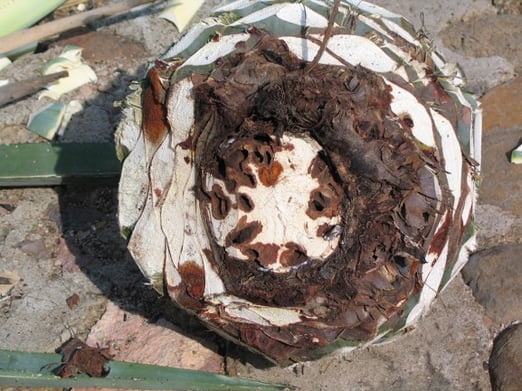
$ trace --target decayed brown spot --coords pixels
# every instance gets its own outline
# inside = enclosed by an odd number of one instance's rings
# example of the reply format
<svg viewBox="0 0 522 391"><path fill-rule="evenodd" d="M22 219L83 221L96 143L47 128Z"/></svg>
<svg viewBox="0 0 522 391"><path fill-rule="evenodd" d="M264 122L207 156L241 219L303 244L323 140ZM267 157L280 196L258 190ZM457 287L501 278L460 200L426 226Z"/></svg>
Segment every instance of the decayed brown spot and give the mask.
<svg viewBox="0 0 522 391"><path fill-rule="evenodd" d="M276 262L278 257L278 254L280 247L279 245L272 243L254 243L243 247L242 250L243 253L248 256L249 260L253 261L265 267L268 267Z"/></svg>
<svg viewBox="0 0 522 391"><path fill-rule="evenodd" d="M333 240L340 235L340 233L341 229L339 225L331 225L327 223L324 223L319 226L316 232L316 235L325 239L326 240Z"/></svg>
<svg viewBox="0 0 522 391"><path fill-rule="evenodd" d="M194 138L192 135L188 135L190 136L185 140L182 142L178 144L182 149L187 150L194 150Z"/></svg>
<svg viewBox="0 0 522 391"><path fill-rule="evenodd" d="M231 206L231 202L229 198L225 194L220 185L214 184L211 191L209 195L211 200L211 208L212 214L215 219L224 219L228 214L230 210Z"/></svg>
<svg viewBox="0 0 522 391"><path fill-rule="evenodd" d="M285 243L286 250L282 252L280 259L281 264L286 267L296 266L302 263L307 261L308 257L305 249L301 248L302 247L295 243Z"/></svg>
<svg viewBox="0 0 522 391"><path fill-rule="evenodd" d="M263 228L260 222L256 221L246 223L247 216L243 216L238 223L234 230L229 233L225 241L227 247L232 246L239 248L243 245L247 244L253 241L257 235L261 232Z"/></svg>
<svg viewBox="0 0 522 391"><path fill-rule="evenodd" d="M80 374L86 374L93 377L105 377L109 372L105 366L107 362L111 360L113 356L108 352L109 348L94 348L87 345L77 338L72 338L59 348L57 352L63 354L62 364L56 370L57 375L64 378L73 377Z"/></svg>
<svg viewBox="0 0 522 391"><path fill-rule="evenodd" d="M333 217L339 214L340 203L340 199L339 195L331 187L327 186L323 186L318 189L313 191L310 195L309 207L306 212L308 216L314 219L321 217Z"/></svg>
<svg viewBox="0 0 522 391"><path fill-rule="evenodd" d="M161 82L160 77L160 73L159 69L155 67L156 68L152 68L148 71L147 78L149 82L152 89L154 100L158 102L163 102L164 100L164 89Z"/></svg>
<svg viewBox="0 0 522 391"><path fill-rule="evenodd" d="M413 120L409 114L401 114L399 117L400 122L405 128L406 129L410 130L414 127L414 123Z"/></svg>
<svg viewBox="0 0 522 391"><path fill-rule="evenodd" d="M312 178L320 178L324 176L324 174L328 169L328 168L326 164L323 159L322 159L318 156L316 156L311 163L308 169L308 171Z"/></svg>
<svg viewBox="0 0 522 391"><path fill-rule="evenodd" d="M179 265L178 271L183 281L186 285L186 289L188 294L192 297L197 299L201 299L203 297L205 284L205 274L203 269L199 265L192 261L189 261Z"/></svg>
<svg viewBox="0 0 522 391"><path fill-rule="evenodd" d="M273 186L276 183L279 176L283 170L282 166L279 162L275 161L268 167L263 166L259 168L258 173L259 178L262 184L267 187Z"/></svg>
<svg viewBox="0 0 522 391"><path fill-rule="evenodd" d="M328 166L322 157L318 155L316 158L314 158L308 169L309 174L319 182L320 187L312 192L310 196L309 206L306 212L313 220L322 216L331 217L339 215L343 191L341 186L335 181Z"/></svg>
<svg viewBox="0 0 522 391"><path fill-rule="evenodd" d="M239 193L237 199L238 208L243 211L245 212L249 212L253 210L255 206L253 201L248 195L243 193Z"/></svg>

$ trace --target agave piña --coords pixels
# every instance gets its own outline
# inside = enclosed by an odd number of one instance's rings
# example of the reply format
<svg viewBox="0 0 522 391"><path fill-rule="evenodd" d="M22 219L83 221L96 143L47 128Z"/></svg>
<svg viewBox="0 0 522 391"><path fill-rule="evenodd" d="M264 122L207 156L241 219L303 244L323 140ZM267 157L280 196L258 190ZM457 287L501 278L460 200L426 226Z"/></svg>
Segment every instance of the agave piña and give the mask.
<svg viewBox="0 0 522 391"><path fill-rule="evenodd" d="M279 363L312 359L340 347L350 348L385 340L411 325L462 267L474 242L473 212L480 147L480 109L472 96L461 90L463 82L459 69L446 63L432 48L428 39L402 17L363 1L343 0L334 14L329 2L318 0L293 2L240 0L218 8L214 16L195 26L149 69L147 77L129 97L117 138L124 161L119 194L119 217L122 230L129 238L129 251L156 289L166 292L182 308L195 314L215 330Z"/></svg>

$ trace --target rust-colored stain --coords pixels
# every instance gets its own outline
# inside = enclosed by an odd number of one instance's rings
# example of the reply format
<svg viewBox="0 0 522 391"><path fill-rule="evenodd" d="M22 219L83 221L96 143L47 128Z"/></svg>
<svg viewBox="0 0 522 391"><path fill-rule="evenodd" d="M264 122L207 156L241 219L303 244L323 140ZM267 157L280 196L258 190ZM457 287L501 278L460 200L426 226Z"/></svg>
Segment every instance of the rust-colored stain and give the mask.
<svg viewBox="0 0 522 391"><path fill-rule="evenodd" d="M186 289L188 294L192 297L198 299L203 297L204 290L205 274L203 269L199 265L192 261L188 261L178 266L178 271L183 280L187 287Z"/></svg>
<svg viewBox="0 0 522 391"><path fill-rule="evenodd" d="M445 243L445 238L446 238L451 225L452 219L451 213L446 213L443 223L441 227L433 237L428 250L428 253L433 253L440 254Z"/></svg>
<svg viewBox="0 0 522 391"><path fill-rule="evenodd" d="M268 167L261 167L258 172L259 179L264 186L269 187L274 185L277 181L279 176L283 170L282 166L279 162L275 161Z"/></svg>
<svg viewBox="0 0 522 391"><path fill-rule="evenodd" d="M147 78L149 82L149 86L145 90L143 96L143 130L148 139L155 144L159 143L167 133L169 128L168 122L166 117L165 96L165 90L161 83L159 72L156 68L152 68L147 74Z"/></svg>
<svg viewBox="0 0 522 391"><path fill-rule="evenodd" d="M155 100L155 94L151 86L144 91L143 110L143 130L148 140L156 144L161 141L168 131L168 123L166 119L165 110L163 104Z"/></svg>

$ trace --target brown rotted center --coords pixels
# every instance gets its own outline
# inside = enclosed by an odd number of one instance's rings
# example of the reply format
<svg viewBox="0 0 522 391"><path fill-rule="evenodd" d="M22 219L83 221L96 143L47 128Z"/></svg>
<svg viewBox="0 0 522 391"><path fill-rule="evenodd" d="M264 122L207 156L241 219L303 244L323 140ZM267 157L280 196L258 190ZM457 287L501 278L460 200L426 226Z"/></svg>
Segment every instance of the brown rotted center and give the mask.
<svg viewBox="0 0 522 391"><path fill-rule="evenodd" d="M358 319L378 319L383 313L392 314L419 286L418 266L423 260L427 243L437 217L438 201L432 187L435 170L426 166L427 158L434 159L430 151L421 151L410 132L402 126L390 108L391 97L389 89L380 76L360 67L340 67L319 65L306 75L303 71L304 64L289 51L283 41L264 36L254 50L245 50L222 60L210 75L193 77L196 102L197 155L200 175L197 192L206 214L206 221L214 241L213 256L228 292L256 303L280 306L302 306L335 324L347 324L357 311L365 309ZM298 196L305 198L292 201L297 208L291 210L288 200ZM301 177L295 175L293 165L306 174ZM297 240L305 234L310 235L305 241Z"/></svg>

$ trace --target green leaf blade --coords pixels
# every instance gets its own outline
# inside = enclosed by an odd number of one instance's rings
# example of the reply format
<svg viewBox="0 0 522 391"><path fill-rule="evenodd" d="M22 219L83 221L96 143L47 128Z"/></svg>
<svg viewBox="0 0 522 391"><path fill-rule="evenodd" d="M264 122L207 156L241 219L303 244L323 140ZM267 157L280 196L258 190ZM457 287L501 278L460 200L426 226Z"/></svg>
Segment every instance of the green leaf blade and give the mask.
<svg viewBox="0 0 522 391"><path fill-rule="evenodd" d="M57 185L76 180L97 179L115 179L119 177L121 166L116 156L115 147L112 143L63 143L59 144L43 143L36 143L32 144L22 144L0 145L0 187L31 186L42 186Z"/></svg>
<svg viewBox="0 0 522 391"><path fill-rule="evenodd" d="M81 387L124 388L159 390L188 390L215 391L226 390L249 391L255 390L265 391L291 390L295 388L286 385L278 384L270 384L254 380L231 377L223 375L193 370L165 367L153 365L112 361L108 363L109 374L105 377L91 377L84 375L68 378L61 378L52 373L61 363L61 355L56 354L10 351L0 350L0 386L43 387L60 387L64 388Z"/></svg>

